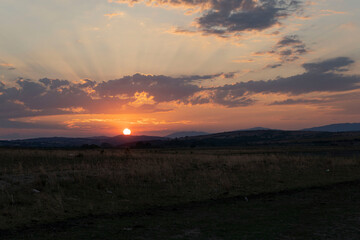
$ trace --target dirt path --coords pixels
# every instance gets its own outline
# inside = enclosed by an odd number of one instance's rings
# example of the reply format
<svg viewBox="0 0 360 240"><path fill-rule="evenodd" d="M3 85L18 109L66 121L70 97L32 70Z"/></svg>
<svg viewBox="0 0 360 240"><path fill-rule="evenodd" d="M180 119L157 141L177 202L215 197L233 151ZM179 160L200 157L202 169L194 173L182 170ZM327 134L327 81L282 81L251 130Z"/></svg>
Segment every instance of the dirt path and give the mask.
<svg viewBox="0 0 360 240"><path fill-rule="evenodd" d="M42 225L37 225L24 229L19 229L15 231L0 231L0 239L118 239L207 239L211 240L234 239L360 239L360 181L356 181L321 187L252 196L247 198L241 197L231 198L152 209L145 211L118 215L90 216L83 218Z"/></svg>

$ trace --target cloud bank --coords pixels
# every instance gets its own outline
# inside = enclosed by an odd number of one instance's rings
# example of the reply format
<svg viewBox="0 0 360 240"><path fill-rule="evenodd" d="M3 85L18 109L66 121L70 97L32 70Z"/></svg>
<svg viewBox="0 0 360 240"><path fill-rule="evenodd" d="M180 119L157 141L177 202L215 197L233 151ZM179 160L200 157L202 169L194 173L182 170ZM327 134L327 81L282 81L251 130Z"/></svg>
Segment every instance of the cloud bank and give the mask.
<svg viewBox="0 0 360 240"><path fill-rule="evenodd" d="M90 114L105 113L109 114L126 112L130 109L141 112L169 111L159 106L164 103L173 105L182 104L194 105L211 104L227 107L242 107L256 103L255 94L284 94L290 97L316 92L324 92L331 93L351 91L360 88L360 76L348 74L349 67L355 62L351 59L344 56L319 62L303 63L304 73L288 77L280 77L276 79L258 81L238 82L234 84L227 84L216 87L203 87L198 82L220 78L232 78L236 76L232 73L208 75L200 75L173 77L161 75L151 75L137 74L99 83L86 79L76 83L65 80L43 78L36 81L25 79L18 79L15 86L8 86L0 81L0 119L3 126L11 126L11 119L34 116L69 114ZM321 102L321 99L290 99L283 101L275 101L273 105L287 105L313 103ZM287 45L299 44L297 40L293 38L281 43Z"/></svg>

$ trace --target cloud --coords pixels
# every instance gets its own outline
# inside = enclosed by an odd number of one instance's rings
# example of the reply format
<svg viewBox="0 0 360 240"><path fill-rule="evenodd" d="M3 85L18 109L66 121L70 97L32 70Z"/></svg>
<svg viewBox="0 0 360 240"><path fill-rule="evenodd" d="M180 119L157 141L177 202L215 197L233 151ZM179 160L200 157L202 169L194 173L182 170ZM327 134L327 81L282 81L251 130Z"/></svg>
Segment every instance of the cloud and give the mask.
<svg viewBox="0 0 360 240"><path fill-rule="evenodd" d="M0 69L4 68L8 70L16 70L15 66L13 64L5 63L0 63Z"/></svg>
<svg viewBox="0 0 360 240"><path fill-rule="evenodd" d="M349 75L351 76L340 74L344 71L354 62L352 59L345 57L340 57L320 62L303 64L303 66L306 71L305 73L284 78L278 78L274 80L260 81L255 81L243 82L225 87L233 89L237 89L241 92L266 93L284 93L296 95L314 92L336 92L352 90L360 88L360 75ZM335 72L339 70L341 70L341 72Z"/></svg>
<svg viewBox="0 0 360 240"><path fill-rule="evenodd" d="M292 62L300 58L300 56L305 54L309 51L305 43L301 40L300 39L298 35L287 35L280 39L270 51L264 52L258 52L253 55L268 55L276 57L280 62L274 64L270 64L265 67L266 68L276 68L282 66L284 63L288 62Z"/></svg>
<svg viewBox="0 0 360 240"><path fill-rule="evenodd" d="M192 35L197 34L197 31L193 30L186 29L177 27L173 27L167 31L169 33L181 35Z"/></svg>
<svg viewBox="0 0 360 240"><path fill-rule="evenodd" d="M43 83L45 86L50 88L51 89L55 89L63 86L67 86L70 85L70 82L66 80L53 79L43 78L45 79L40 79L39 82Z"/></svg>
<svg viewBox="0 0 360 240"><path fill-rule="evenodd" d="M232 62L237 63L252 63L256 61L253 59L234 59L236 60L232 60Z"/></svg>
<svg viewBox="0 0 360 240"><path fill-rule="evenodd" d="M322 103L325 101L318 99L287 99L283 101L276 101L270 104L271 105L290 105L307 104L305 105L311 104L315 104Z"/></svg>
<svg viewBox="0 0 360 240"><path fill-rule="evenodd" d="M283 66L283 64L279 63L277 64L270 64L265 67L268 68L273 68L273 69Z"/></svg>
<svg viewBox="0 0 360 240"><path fill-rule="evenodd" d="M160 75L161 76L149 75L136 74L132 76L126 76L120 79L112 80L105 82L100 83L95 89L96 91L101 97L110 96L122 95L131 96L138 92L146 92L153 96L156 102L165 102L185 99L201 89L198 86L188 83L194 80L198 80L200 77L188 77L174 78L166 76Z"/></svg>
<svg viewBox="0 0 360 240"><path fill-rule="evenodd" d="M114 13L104 14L104 16L109 18L110 19L114 18L115 17L122 17L126 14L123 12L116 12L118 13Z"/></svg>
<svg viewBox="0 0 360 240"><path fill-rule="evenodd" d="M349 14L346 12L337 11L328 9L324 9L319 12L321 12L320 15L323 16L327 16L341 14Z"/></svg>
<svg viewBox="0 0 360 240"><path fill-rule="evenodd" d="M278 47L295 46L298 45L303 45L303 43L299 38L297 35L288 35L290 36L286 36L281 39L277 44Z"/></svg>
<svg viewBox="0 0 360 240"><path fill-rule="evenodd" d="M0 119L50 115L88 113L112 113L115 111L139 111L146 112L169 111L169 108L162 108L158 107L158 103L175 101L178 102L183 102L189 97L202 89L195 82L217 78L233 78L236 73L220 73L211 75L202 75L180 76L176 78L167 76L162 76L138 74L131 76L126 76L119 79L106 81L99 83L88 79L84 79L75 83L65 80L44 78L37 81L21 78L16 81L14 86L9 87L0 81Z"/></svg>
<svg viewBox="0 0 360 240"><path fill-rule="evenodd" d="M109 114L125 112L156 112L167 111L179 104L199 105L204 104L211 104L226 107L238 107L247 106L257 103L257 94L279 94L288 96L288 100L273 101L272 105L314 104L326 100L322 97L306 99L305 95L316 92L331 93L340 93L360 89L360 75L352 75L348 73L350 66L355 62L351 59L346 57L340 57L317 62L303 63L304 73L288 77L281 77L269 80L240 82L214 87L204 87L200 82L224 78L236 78L236 72L204 75L194 75L173 77L161 75L154 75L136 74L109 81L97 82L88 79L84 79L78 82L72 82L65 80L44 78L37 81L26 79L18 79L15 86L8 86L0 81L0 117L4 122L6 126L14 125L14 119L25 117L68 114ZM298 43L288 40L284 45L292 45Z"/></svg>
<svg viewBox="0 0 360 240"><path fill-rule="evenodd" d="M298 1L258 1L258 3L251 1L227 0L225 1L215 2L213 8L197 19L197 22L204 33L222 35L230 33L237 33L245 31L257 30L260 31L271 27L280 23L279 20L287 16L292 12L298 9L299 6Z"/></svg>
<svg viewBox="0 0 360 240"><path fill-rule="evenodd" d="M0 118L12 118L45 115L54 115L68 112L60 109L64 108L80 107L88 103L91 99L87 94L80 89L72 85L67 81L61 80L40 79L37 83L28 79L20 79L16 81L17 86L6 88L6 84L0 87Z"/></svg>
<svg viewBox="0 0 360 240"><path fill-rule="evenodd" d="M151 6L167 6L180 7L188 9L192 9L196 8L200 9L202 15L194 20L197 27L197 30L205 34L217 35L223 37L228 37L233 34L237 34L242 32L255 30L259 31L267 29L277 24L280 24L280 20L300 10L302 7L299 0L146 0L119 0L113 2L126 3L132 6L136 3L144 2ZM189 33L183 30L175 33Z"/></svg>
<svg viewBox="0 0 360 240"><path fill-rule="evenodd" d="M348 67L355 62L351 59L346 57L339 57L337 58L330 59L319 63L311 63L303 64L303 66L308 72L319 73L325 73L331 71L344 72L348 71Z"/></svg>
<svg viewBox="0 0 360 240"><path fill-rule="evenodd" d="M340 57L320 62L303 64L303 66L306 71L305 73L284 78L279 78L272 80L252 81L235 83L213 88L203 89L190 98L189 103L194 104L203 104L210 103L222 105L228 107L232 107L247 106L255 103L254 95L259 94L286 94L292 96L296 96L316 92L340 92L360 89L360 75L343 75L342 72L346 71L350 65L355 62L351 59L346 57ZM289 99L285 101L275 101L273 105L287 105L291 104L320 103L322 99Z"/></svg>

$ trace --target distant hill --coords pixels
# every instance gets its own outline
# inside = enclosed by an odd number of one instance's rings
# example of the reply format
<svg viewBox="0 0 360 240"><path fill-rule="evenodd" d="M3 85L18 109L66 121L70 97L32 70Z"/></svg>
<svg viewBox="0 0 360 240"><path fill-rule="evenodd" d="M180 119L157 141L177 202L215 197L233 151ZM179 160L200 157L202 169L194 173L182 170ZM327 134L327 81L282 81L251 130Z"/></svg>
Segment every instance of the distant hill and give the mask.
<svg viewBox="0 0 360 240"><path fill-rule="evenodd" d="M117 147L121 148L125 147L136 148L170 148L219 147L240 147L238 148L257 146L271 147L274 146L296 147L309 146L360 146L360 131L344 132L335 132L315 130L299 131L265 130L241 130L237 131L210 134L206 134L202 132L190 132L198 136L188 136L189 132L185 132L186 137L177 137L173 138L169 137L139 136L123 136L123 135L111 137L69 138L54 137L52 138L39 138L22 140L0 141L0 147L14 147L37 148L94 148L98 147L107 148ZM179 134L174 136L185 136ZM346 128L349 130L355 128Z"/></svg>
<svg viewBox="0 0 360 240"><path fill-rule="evenodd" d="M266 130L275 130L273 129L266 128L260 127L253 127L255 128L251 128L243 130L241 131L251 131Z"/></svg>
<svg viewBox="0 0 360 240"><path fill-rule="evenodd" d="M240 130L236 131L219 133L183 138L179 138L162 141L153 142L151 147L170 147L172 148L177 147L184 148L188 147L192 148L197 147L237 147L260 146L331 146L351 144L352 145L360 145L360 132L326 132L304 131L293 131L271 130Z"/></svg>
<svg viewBox="0 0 360 240"><path fill-rule="evenodd" d="M207 135L210 133L195 131L184 131L182 132L176 132L166 136L168 138L177 138L188 137L199 136L203 135Z"/></svg>
<svg viewBox="0 0 360 240"><path fill-rule="evenodd" d="M314 131L333 132L347 132L360 131L360 123L340 123L338 124L334 124L317 127L309 128L301 130L303 131Z"/></svg>
<svg viewBox="0 0 360 240"><path fill-rule="evenodd" d="M62 137L40 138L28 139L22 140L0 141L0 147L13 147L48 148L64 148L83 147L100 146L113 147L120 146L126 144L132 143L149 142L153 141L166 140L167 138L152 136L128 136L121 135L113 137L104 137L106 136L83 138L66 138Z"/></svg>
<svg viewBox="0 0 360 240"><path fill-rule="evenodd" d="M210 133L198 131L183 131L179 132L176 132L166 136L165 137L172 139L176 138L191 137L202 136L207 135L211 135ZM252 128L240 130L237 131L251 131L268 130L272 130L272 129L260 127L256 127Z"/></svg>

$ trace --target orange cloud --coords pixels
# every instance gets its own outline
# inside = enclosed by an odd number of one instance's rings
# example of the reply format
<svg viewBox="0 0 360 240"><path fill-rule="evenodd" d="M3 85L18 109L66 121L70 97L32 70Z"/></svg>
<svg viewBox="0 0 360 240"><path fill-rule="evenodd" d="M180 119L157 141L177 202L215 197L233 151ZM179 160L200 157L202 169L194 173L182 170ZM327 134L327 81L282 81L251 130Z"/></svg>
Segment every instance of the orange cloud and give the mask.
<svg viewBox="0 0 360 240"><path fill-rule="evenodd" d="M346 12L344 12L332 10L327 9L325 10L321 10L321 15L324 16L328 16L338 14L349 14Z"/></svg>
<svg viewBox="0 0 360 240"><path fill-rule="evenodd" d="M57 108L60 110L66 112L79 113L83 113L87 111L82 107L71 107L69 108Z"/></svg>
<svg viewBox="0 0 360 240"><path fill-rule="evenodd" d="M116 13L104 14L104 16L109 17L107 18L111 19L115 17L122 17L126 14L123 12L120 12Z"/></svg>
<svg viewBox="0 0 360 240"><path fill-rule="evenodd" d="M195 31L185 29L174 27L171 28L166 31L168 33L182 35L193 35L198 33Z"/></svg>
<svg viewBox="0 0 360 240"><path fill-rule="evenodd" d="M127 4L131 7L135 5L133 4L144 3L149 6L158 7L182 8L187 10L186 14L191 14L211 8L211 4L207 1L197 2L199 1L193 1L195 2L189 1L181 1L183 0L178 1L150 0L108 0L108 2L112 3Z"/></svg>
<svg viewBox="0 0 360 240"><path fill-rule="evenodd" d="M339 28L347 30L353 30L351 31L358 29L358 26L354 23L350 22L350 23L343 24L339 26Z"/></svg>
<svg viewBox="0 0 360 240"><path fill-rule="evenodd" d="M150 105L154 105L156 102L154 100L154 96L150 96L149 93L142 91L144 92L136 92L134 95L135 101L129 103L130 106L139 107L146 104Z"/></svg>
<svg viewBox="0 0 360 240"><path fill-rule="evenodd" d="M251 63L256 61L252 59L234 59L236 60L232 60L232 62L237 63Z"/></svg>
<svg viewBox="0 0 360 240"><path fill-rule="evenodd" d="M15 70L15 66L13 64L5 63L0 63L0 68L3 67L8 69L9 70Z"/></svg>

